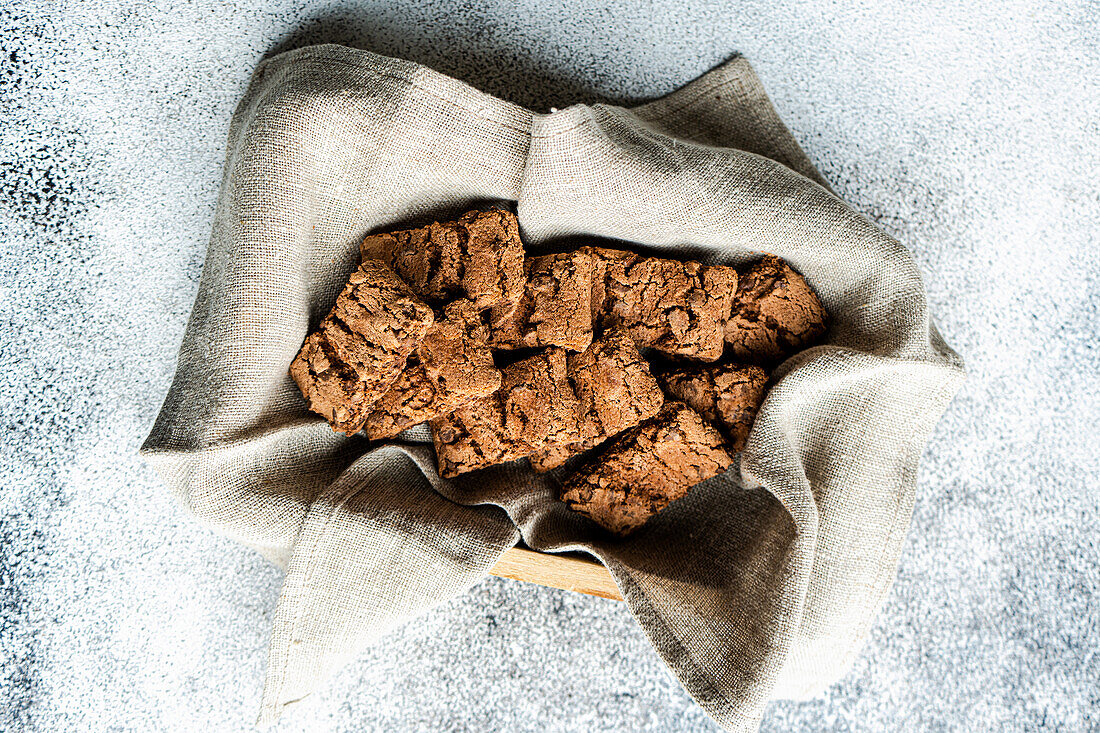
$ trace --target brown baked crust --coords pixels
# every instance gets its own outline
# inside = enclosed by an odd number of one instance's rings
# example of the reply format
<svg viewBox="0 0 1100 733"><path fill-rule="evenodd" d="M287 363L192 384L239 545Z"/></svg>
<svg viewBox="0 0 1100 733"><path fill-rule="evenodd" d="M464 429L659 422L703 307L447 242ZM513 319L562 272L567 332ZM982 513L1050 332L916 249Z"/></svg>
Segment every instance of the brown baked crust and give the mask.
<svg viewBox="0 0 1100 733"><path fill-rule="evenodd" d="M524 457L551 444L566 442L579 432L579 406L566 377L566 353L562 348L550 347L539 353L503 368L501 388L489 396L471 401L449 414L433 419L430 424L440 475L449 478L474 470Z"/></svg>
<svg viewBox="0 0 1100 733"><path fill-rule="evenodd" d="M407 281L414 292L429 303L440 305L457 297L472 299L479 310L501 305L509 306L518 302L524 290L524 255L516 216L504 208L470 211L455 221L435 222L425 227L368 235L360 246L363 259L382 259Z"/></svg>
<svg viewBox="0 0 1100 733"><path fill-rule="evenodd" d="M535 472L544 473L559 467L575 456L596 447L597 443L581 440L579 441L549 446L529 456L530 465Z"/></svg>
<svg viewBox="0 0 1100 733"><path fill-rule="evenodd" d="M619 436L600 454L590 459L562 486L560 497L571 509L583 514L615 534L624 536L636 530L671 502L684 496L693 486L726 470L733 463L722 436L687 405L679 402L668 402L657 416Z"/></svg>
<svg viewBox="0 0 1100 733"><path fill-rule="evenodd" d="M527 280L523 297L514 307L498 306L492 310L490 343L495 349L535 348L549 346L558 346L574 351L584 350L591 342L593 333L593 317L591 305L595 259L587 251L577 251L526 258L525 267Z"/></svg>
<svg viewBox="0 0 1100 733"><path fill-rule="evenodd" d="M474 398L483 397L497 390L501 384L501 375L494 363L492 353L486 342L488 330L472 300L461 299L445 307L442 319L428 332L418 348L420 363L441 395L446 395L449 403L457 405Z"/></svg>
<svg viewBox="0 0 1100 733"><path fill-rule="evenodd" d="M363 263L351 276L332 309L315 332L308 337L289 370L312 410L326 417L337 431L353 434L363 427L370 406L381 397L400 374L410 353L415 349L434 322L433 310L419 300L396 274L382 262L372 260Z"/></svg>
<svg viewBox="0 0 1100 733"><path fill-rule="evenodd" d="M487 329L472 301L463 299L450 304L444 309L443 318L435 323L418 346L416 359L410 361L401 375L370 411L364 428L371 440L391 438L412 426L450 412L472 400L488 396L501 386L501 374L494 364L492 354L485 342Z"/></svg>
<svg viewBox="0 0 1100 733"><path fill-rule="evenodd" d="M581 416L577 438L566 444L558 443L530 456L531 465L537 472L544 472L561 465L572 456L597 446L612 436L656 415L664 402L664 397L648 365L630 336L624 331L612 329L595 341L583 352L568 356L568 377L578 401Z"/></svg>
<svg viewBox="0 0 1100 733"><path fill-rule="evenodd" d="M290 374L308 402L310 409L322 415L332 426L334 430L353 434L360 429L362 417L370 407L364 383L360 380L357 372L340 358L319 330L307 335L305 343L290 367Z"/></svg>
<svg viewBox="0 0 1100 733"><path fill-rule="evenodd" d="M828 315L819 298L802 276L783 260L773 255L767 255L747 270L740 278L731 315L726 324L725 337L734 356L742 360L763 363L774 363L818 342L827 331Z"/></svg>
<svg viewBox="0 0 1100 733"><path fill-rule="evenodd" d="M579 407L567 376L567 359L565 351L556 347L551 347L536 355L513 364L503 370L502 392L506 427L522 451L516 458L523 457L547 445L565 442L579 431Z"/></svg>
<svg viewBox="0 0 1100 733"><path fill-rule="evenodd" d="M629 332L639 346L651 348L666 354L714 362L721 357L724 349L724 323L729 316L737 283L737 273L732 267L703 265L699 263L642 256L629 252L599 248L584 248L602 261L605 269L603 295L594 299L600 303L600 323L607 327L619 327Z"/></svg>
<svg viewBox="0 0 1100 733"><path fill-rule="evenodd" d="M732 452L739 452L743 449L759 407L765 397L768 375L762 368L753 365L726 364L714 366L681 368L662 374L659 379L670 398L680 400L698 412L702 417L722 430L729 440Z"/></svg>
<svg viewBox="0 0 1100 733"><path fill-rule="evenodd" d="M467 297L473 300L480 310L504 303L514 304L522 297L524 286L524 252L517 217L511 212L497 207L488 211L471 211L458 220L458 226L465 229L465 267L462 284Z"/></svg>
<svg viewBox="0 0 1100 733"><path fill-rule="evenodd" d="M410 363L382 397L371 407L364 426L367 437L372 440L389 439L415 425L422 423L446 411L446 406L442 404L439 394L420 363Z"/></svg>

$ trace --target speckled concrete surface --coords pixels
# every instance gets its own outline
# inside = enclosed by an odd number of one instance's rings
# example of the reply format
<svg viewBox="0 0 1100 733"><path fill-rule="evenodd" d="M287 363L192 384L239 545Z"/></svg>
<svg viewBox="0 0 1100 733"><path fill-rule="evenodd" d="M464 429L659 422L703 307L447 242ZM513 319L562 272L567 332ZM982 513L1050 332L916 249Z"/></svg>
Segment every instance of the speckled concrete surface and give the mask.
<svg viewBox="0 0 1100 733"><path fill-rule="evenodd" d="M667 92L738 51L752 60L786 122L839 193L915 251L941 328L966 361L971 375L924 455L917 505L898 580L865 651L849 675L819 700L771 705L762 730L1100 730L1100 464L1095 437L1100 434L1100 5L1094 2L867 3L860 7L813 0L788 10L773 2L656 1L599 8L596 3L419 2L336 4L298 0L259 4L204 0L178 5L102 0L95 2L8 2L0 11L0 670L0 730L247 730L255 718L280 574L253 553L192 524L135 454L165 394L201 267L231 112L257 60L277 50L329 40L418 60L496 94L542 109L600 98L631 101ZM373 649L337 677L325 693L279 726L280 730L704 731L716 729L665 670L622 605L491 578Z"/></svg>

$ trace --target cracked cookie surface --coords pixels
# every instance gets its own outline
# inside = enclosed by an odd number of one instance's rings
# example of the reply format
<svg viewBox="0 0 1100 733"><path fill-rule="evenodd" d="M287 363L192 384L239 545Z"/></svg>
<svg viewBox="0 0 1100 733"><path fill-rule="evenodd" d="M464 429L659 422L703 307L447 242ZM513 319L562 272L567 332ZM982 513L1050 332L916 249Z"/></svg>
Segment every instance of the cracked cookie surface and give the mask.
<svg viewBox="0 0 1100 733"><path fill-rule="evenodd" d="M442 318L429 329L401 375L372 408L366 422L365 429L369 439L390 438L411 427L452 411L472 400L490 395L501 386L501 373L495 366L491 352L486 344L487 328L472 301L459 299L445 307Z"/></svg>
<svg viewBox="0 0 1100 733"><path fill-rule="evenodd" d="M440 305L459 296L471 299L479 310L497 306L512 306L522 297L524 288L524 253L517 219L513 213L501 208L471 211L454 221L436 222L424 227L369 235L362 241L360 248L363 259L381 259L407 281L415 293L431 304Z"/></svg>
<svg viewBox="0 0 1100 733"><path fill-rule="evenodd" d="M773 255L767 255L747 270L740 278L731 315L725 326L725 339L729 344L732 352L738 359L763 363L774 363L814 344L824 336L828 325L828 316L819 298L802 276L783 260Z"/></svg>
<svg viewBox="0 0 1100 733"><path fill-rule="evenodd" d="M733 463L723 437L696 412L682 402L667 402L657 416L619 436L606 449L590 459L562 485L560 499L575 511L583 514L615 534L624 536L636 530L673 501L683 497L693 486L726 470Z"/></svg>
<svg viewBox="0 0 1100 733"><path fill-rule="evenodd" d="M327 419L334 430L352 434L358 431L370 404L366 387L353 367L342 360L320 331L315 331L307 336L305 343L288 370L309 404L310 409Z"/></svg>
<svg viewBox="0 0 1100 733"><path fill-rule="evenodd" d="M401 279L382 262L371 260L363 263L350 277L332 309L315 332L309 335L289 369L290 374L309 403L310 409L326 417L337 431L353 434L363 428L370 406L380 398L400 374L410 353L416 348L435 320L433 310L418 299Z"/></svg>
<svg viewBox="0 0 1100 733"><path fill-rule="evenodd" d="M593 334L593 314L591 305L596 259L586 251L577 250L572 252L531 257L525 261L526 281L524 295L514 307L499 306L492 311L490 344L495 348L506 349L558 346L574 351L584 350L591 342Z"/></svg>
<svg viewBox="0 0 1100 733"><path fill-rule="evenodd" d="M651 348L666 354L714 362L721 357L724 349L724 325L729 316L738 280L737 272L732 267L703 265L699 263L641 256L631 252L598 248L584 248L602 261L605 270L602 297L595 298L600 302L600 321L604 326L621 328L629 332L639 346Z"/></svg>
<svg viewBox="0 0 1100 733"><path fill-rule="evenodd" d="M695 410L705 419L719 428L728 438L732 452L742 451L761 403L766 393L768 374L756 365L726 364L714 366L681 368L662 374L659 379L670 398L680 400Z"/></svg>
<svg viewBox="0 0 1100 733"><path fill-rule="evenodd" d="M530 456L531 466L538 472L548 471L562 464L571 457L594 447L620 432L656 415L665 400L657 382L633 340L626 332L612 329L592 343L585 351L568 356L568 378L579 403L580 417L578 434L572 442L556 444Z"/></svg>
<svg viewBox="0 0 1100 733"><path fill-rule="evenodd" d="M451 413L431 420L430 426L440 474L447 478L492 465L522 458L551 444L565 442L579 431L579 406L566 375L566 351L555 346L503 368L500 389L486 397L474 400Z"/></svg>

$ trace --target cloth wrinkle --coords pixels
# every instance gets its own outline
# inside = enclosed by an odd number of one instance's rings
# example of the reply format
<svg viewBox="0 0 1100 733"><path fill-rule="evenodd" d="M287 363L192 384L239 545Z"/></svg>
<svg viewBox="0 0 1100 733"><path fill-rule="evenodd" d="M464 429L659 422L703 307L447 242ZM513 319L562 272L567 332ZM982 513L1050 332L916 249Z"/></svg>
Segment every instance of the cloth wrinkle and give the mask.
<svg viewBox="0 0 1100 733"><path fill-rule="evenodd" d="M289 559L271 638L260 723L271 723L382 633L467 590L521 537L536 551L585 551L608 566L631 611L658 653L703 709L729 730L754 730L773 696L822 689L845 673L892 581L913 502L917 459L937 419L961 382L961 362L934 328L912 255L835 197L783 125L747 61L738 56L668 95L630 109L609 104L575 105L543 115L493 97L421 65L327 44L262 60L232 122L223 183L200 290L179 354L179 369L142 454L205 523ZM296 347L311 304L332 302L332 263L348 262L362 232L487 200L514 201L526 244L534 251L561 238L597 236L738 265L764 250L791 261L823 295L837 325L828 342L784 362L752 429L737 476L715 477L630 539L616 541L556 501L557 477L503 465L449 481L439 478L426 446L338 439L286 389L290 379L277 356ZM245 196L240 188L279 175L278 197ZM323 97L324 115L301 115ZM287 164L288 143L301 148ZM257 225L275 217L278 231ZM265 405L242 404L262 394ZM302 263L290 273L288 255ZM234 306L246 294L251 308Z"/></svg>

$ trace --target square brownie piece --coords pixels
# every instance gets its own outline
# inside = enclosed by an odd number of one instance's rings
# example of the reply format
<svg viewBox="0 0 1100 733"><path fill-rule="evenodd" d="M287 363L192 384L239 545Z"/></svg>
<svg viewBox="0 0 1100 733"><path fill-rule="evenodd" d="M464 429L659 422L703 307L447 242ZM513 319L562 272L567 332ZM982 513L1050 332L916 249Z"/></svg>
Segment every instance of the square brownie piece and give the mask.
<svg viewBox="0 0 1100 733"><path fill-rule="evenodd" d="M381 259L409 283L415 293L431 304L440 305L456 297L470 298L479 310L499 305L510 306L519 301L524 289L524 257L517 219L512 212L499 208L474 210L453 221L433 223L425 227L368 235L360 246L363 259Z"/></svg>
<svg viewBox="0 0 1100 733"><path fill-rule="evenodd" d="M603 296L600 300L600 323L607 327L618 327L627 330L640 347L649 347L666 354L713 362L721 357L724 349L724 325L729 316L737 283L737 274L734 268L643 256L628 252L589 247L590 252L603 261L605 271Z"/></svg>
<svg viewBox="0 0 1100 733"><path fill-rule="evenodd" d="M617 437L605 451L591 459L562 485L560 497L571 509L583 514L615 534L623 537L634 531L673 501L682 497L695 485L726 470L733 462L721 435L692 409L680 402L668 402L657 416Z"/></svg>
<svg viewBox="0 0 1100 733"><path fill-rule="evenodd" d="M367 419L365 429L371 440L391 438L412 426L450 412L472 400L488 396L500 388L502 376L486 343L487 328L472 301L463 299L450 304L444 309L443 318L435 323L418 346L416 358L411 360L398 379L373 407Z"/></svg>
<svg viewBox="0 0 1100 733"><path fill-rule="evenodd" d="M491 395L470 402L449 414L433 419L430 423L440 474L446 478L489 466L522 458L550 444L566 442L579 433L579 406L566 377L566 352L560 348L553 347L503 368L501 388Z"/></svg>
<svg viewBox="0 0 1100 733"><path fill-rule="evenodd" d="M802 276L783 260L773 255L767 255L747 270L740 278L731 315L725 326L725 339L730 345L732 353L741 360L768 363L779 361L818 342L827 331L828 315L819 298Z"/></svg>
<svg viewBox="0 0 1100 733"><path fill-rule="evenodd" d="M574 455L594 447L614 435L656 415L664 401L663 395L645 360L630 336L622 330L611 330L595 341L583 352L568 356L568 377L579 402L581 418L577 439L567 444L556 444L530 456L532 467L539 472L547 471L560 465Z"/></svg>
<svg viewBox="0 0 1100 733"><path fill-rule="evenodd" d="M730 447L733 452L742 452L758 409L764 398L769 375L758 366L734 364L713 366L681 368L662 374L660 380L669 396L685 403L722 431L730 441Z"/></svg>
<svg viewBox="0 0 1100 733"><path fill-rule="evenodd" d="M326 417L336 430L351 434L359 431L365 422L369 407L380 398L400 374L410 353L416 348L435 320L432 309L419 300L396 274L382 262L367 261L353 274L338 297L332 310L321 323L317 331L309 336L290 367L290 373L313 410Z"/></svg>
<svg viewBox="0 0 1100 733"><path fill-rule="evenodd" d="M558 346L574 351L583 350L592 342L593 316L591 305L595 259L588 252L579 251L526 258L525 267L527 280L523 297L513 308L498 306L491 313L492 328L489 342L494 348L505 349L534 348L549 346Z"/></svg>
<svg viewBox="0 0 1100 733"><path fill-rule="evenodd" d="M517 362L504 368L501 391L505 427L520 447L520 452L515 458L524 457L550 444L566 442L579 433L579 406L567 376L567 356L563 348L551 347L531 357Z"/></svg>

